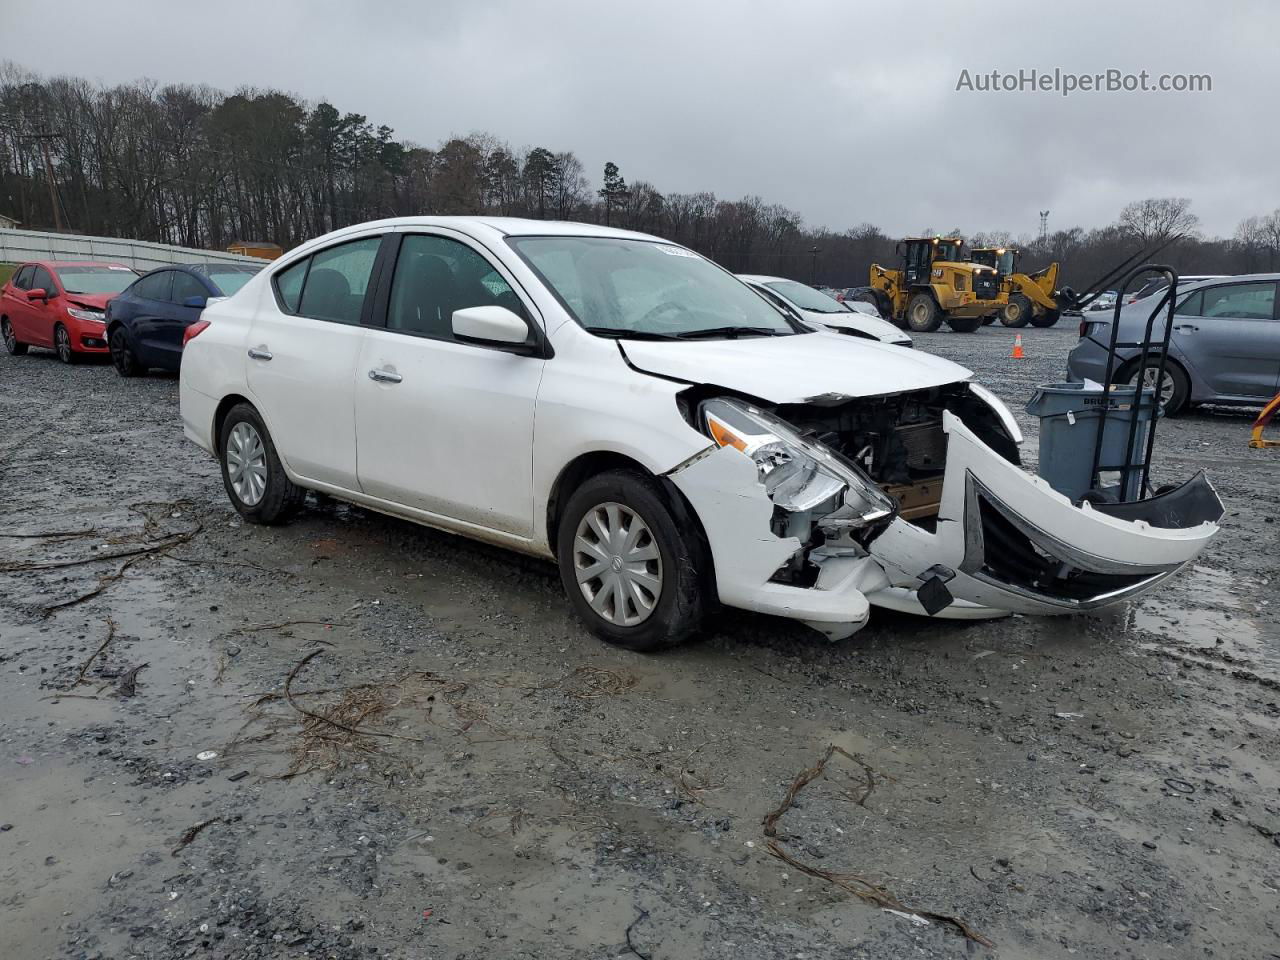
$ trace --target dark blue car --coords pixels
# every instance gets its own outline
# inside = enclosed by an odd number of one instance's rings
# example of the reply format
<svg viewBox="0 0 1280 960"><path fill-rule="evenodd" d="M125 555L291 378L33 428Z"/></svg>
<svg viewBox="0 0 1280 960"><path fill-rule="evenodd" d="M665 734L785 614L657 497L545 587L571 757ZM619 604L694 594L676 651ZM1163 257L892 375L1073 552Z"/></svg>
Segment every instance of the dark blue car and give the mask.
<svg viewBox="0 0 1280 960"><path fill-rule="evenodd" d="M179 370L185 329L198 319L209 298L231 296L261 269L253 264L207 263L169 266L155 269L142 276L106 305L107 336L113 365L122 377L138 376L153 367L175 372Z"/></svg>

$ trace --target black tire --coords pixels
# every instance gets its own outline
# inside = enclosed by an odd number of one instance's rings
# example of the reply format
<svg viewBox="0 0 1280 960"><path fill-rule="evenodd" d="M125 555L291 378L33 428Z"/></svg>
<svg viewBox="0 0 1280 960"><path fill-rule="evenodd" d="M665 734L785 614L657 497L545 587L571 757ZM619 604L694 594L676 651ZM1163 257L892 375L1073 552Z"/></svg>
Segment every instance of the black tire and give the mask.
<svg viewBox="0 0 1280 960"><path fill-rule="evenodd" d="M14 356L22 356L27 354L29 348L27 344L17 341L16 336L7 317L0 320L0 335L3 339L5 347L7 353Z"/></svg>
<svg viewBox="0 0 1280 960"><path fill-rule="evenodd" d="M1033 326L1039 328L1048 328L1054 326L1058 321L1060 317L1060 311L1056 310L1047 310L1039 314L1033 314L1030 321Z"/></svg>
<svg viewBox="0 0 1280 960"><path fill-rule="evenodd" d="M294 484L286 474L266 425L254 407L246 402L232 408L223 421L218 437L218 455L224 487L235 509L247 522L269 525L287 522L299 511L305 499L306 490ZM241 424L248 424L261 442L265 485L258 499L251 503L241 496L233 482L229 464L228 446L235 428Z"/></svg>
<svg viewBox="0 0 1280 960"><path fill-rule="evenodd" d="M870 304L875 307L881 319L892 322L892 307L890 299L884 292L874 288L868 287L859 289L846 298Z"/></svg>
<svg viewBox="0 0 1280 960"><path fill-rule="evenodd" d="M54 329L54 347L59 360L65 364L72 365L78 362L78 356L72 345L69 332L63 324L57 323Z"/></svg>
<svg viewBox="0 0 1280 960"><path fill-rule="evenodd" d="M930 293L920 292L911 297L907 306L905 316L907 328L913 332L918 333L934 332L939 329L943 321L942 313L936 301Z"/></svg>
<svg viewBox="0 0 1280 960"><path fill-rule="evenodd" d="M966 318L954 317L949 316L946 321L953 331L960 333L971 333L975 332L983 325L981 317L970 317Z"/></svg>
<svg viewBox="0 0 1280 960"><path fill-rule="evenodd" d="M1007 327L1019 328L1026 326L1031 319L1033 311L1031 300L1022 294L1014 294L1009 297L1007 302L1000 313L1000 319L1002 324Z"/></svg>
<svg viewBox="0 0 1280 960"><path fill-rule="evenodd" d="M705 548L688 523L679 523L663 491L653 479L637 471L618 469L598 474L583 482L567 499L556 529L557 554L562 583L575 613L594 634L609 644L640 652L655 651L679 644L699 629L708 604L707 589L709 566ZM588 589L605 590L598 577L581 586L578 581L578 550L574 547L580 526L590 514L605 510L608 504L621 505L641 520L658 552L659 593L646 616L633 625L622 625L596 612L584 591ZM623 620L630 602L637 613L640 608L624 598ZM618 565L622 559L615 554L611 564ZM651 562L647 567L648 575L655 575ZM617 610L616 594L611 609Z"/></svg>
<svg viewBox="0 0 1280 960"><path fill-rule="evenodd" d="M1163 405L1162 412L1164 416L1174 416L1186 408L1190 393L1189 379L1185 371L1175 362L1169 360L1165 367L1165 376L1172 384L1172 393ZM1132 386L1137 376L1137 364L1133 363L1122 368L1114 379L1113 383ZM1148 357L1147 370L1157 370L1159 366L1159 357Z"/></svg>
<svg viewBox="0 0 1280 960"><path fill-rule="evenodd" d="M123 326L117 326L110 331L108 341L112 363L119 375L126 378L135 377L142 374L144 370L128 341L128 338Z"/></svg>

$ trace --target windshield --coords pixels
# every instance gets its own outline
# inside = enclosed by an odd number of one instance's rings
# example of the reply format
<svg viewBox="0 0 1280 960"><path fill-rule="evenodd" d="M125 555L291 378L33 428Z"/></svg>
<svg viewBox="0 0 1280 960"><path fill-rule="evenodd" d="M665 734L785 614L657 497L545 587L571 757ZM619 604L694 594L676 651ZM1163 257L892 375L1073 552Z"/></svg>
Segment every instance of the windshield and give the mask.
<svg viewBox="0 0 1280 960"><path fill-rule="evenodd" d="M87 266L79 266L71 268L58 269L58 275L66 292L74 294L113 294L121 292L137 279L137 275L127 267Z"/></svg>
<svg viewBox="0 0 1280 960"><path fill-rule="evenodd" d="M670 244L641 240L555 236L508 237L508 243L525 260L583 328L604 336L636 336L675 339L694 336L786 335L804 331L788 321L782 312L727 272L697 254Z"/></svg>
<svg viewBox="0 0 1280 960"><path fill-rule="evenodd" d="M935 252L934 259L938 260L956 262L960 261L960 244L956 242L938 241L935 246Z"/></svg>
<svg viewBox="0 0 1280 960"><path fill-rule="evenodd" d="M247 283L258 272L246 270L223 271L211 270L208 274L209 278L224 296L231 296Z"/></svg>
<svg viewBox="0 0 1280 960"><path fill-rule="evenodd" d="M781 295L785 299L800 309L825 314L848 312L831 297L813 288L795 281L783 280L766 282L765 286Z"/></svg>

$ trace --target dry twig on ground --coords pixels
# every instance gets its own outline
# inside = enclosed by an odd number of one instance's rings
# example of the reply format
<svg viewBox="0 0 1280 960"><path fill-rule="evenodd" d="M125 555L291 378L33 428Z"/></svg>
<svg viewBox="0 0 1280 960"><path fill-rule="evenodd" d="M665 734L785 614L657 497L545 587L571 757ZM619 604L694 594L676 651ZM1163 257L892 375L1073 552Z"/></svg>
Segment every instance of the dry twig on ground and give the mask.
<svg viewBox="0 0 1280 960"><path fill-rule="evenodd" d="M196 824L185 831L171 852L171 857L177 857L180 852L187 846L192 843L201 832L208 827L216 823L222 822L222 817L214 817Z"/></svg>
<svg viewBox="0 0 1280 960"><path fill-rule="evenodd" d="M789 787L780 806L765 816L763 823L769 853L800 872L829 883L869 903L885 909L918 916L951 928L970 940L988 947L993 946L992 942L958 917L905 905L891 892L867 879L853 874L840 874L805 863L797 859L785 849L777 838L777 822L792 806L798 793L807 785L822 775L829 761L836 752L862 766L868 777L868 787L858 802L863 805L874 784L871 768L865 762L832 743L819 761L796 776Z"/></svg>
<svg viewBox="0 0 1280 960"><path fill-rule="evenodd" d="M103 652L114 638L116 630L116 622L108 616L105 620L108 628L107 635L100 645L81 666L75 679L64 689L70 691L85 681L86 675L91 665Z"/></svg>

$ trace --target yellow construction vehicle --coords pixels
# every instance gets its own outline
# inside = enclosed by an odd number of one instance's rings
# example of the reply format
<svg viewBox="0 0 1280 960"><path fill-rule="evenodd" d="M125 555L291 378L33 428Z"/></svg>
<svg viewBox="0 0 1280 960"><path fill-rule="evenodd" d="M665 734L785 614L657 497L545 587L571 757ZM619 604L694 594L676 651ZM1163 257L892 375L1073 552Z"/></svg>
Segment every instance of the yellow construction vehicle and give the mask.
<svg viewBox="0 0 1280 960"><path fill-rule="evenodd" d="M999 286L996 268L962 260L963 238L938 236L926 238L907 238L897 245L903 263L899 270L873 264L870 269L870 287L861 298L875 304L885 318L914 332L930 332L938 329L945 320L957 332L972 332L978 329L985 317L999 312L1006 302L999 298Z"/></svg>
<svg viewBox="0 0 1280 960"><path fill-rule="evenodd" d="M1057 287L1059 265L1056 261L1041 270L1031 274L1019 272L1018 267L1021 251L1013 247L975 248L970 251L970 258L973 262L996 269L999 286L999 299L1003 302L996 316L1007 327L1023 327L1029 323L1036 327L1051 327L1059 320L1063 306L1059 303Z"/></svg>

